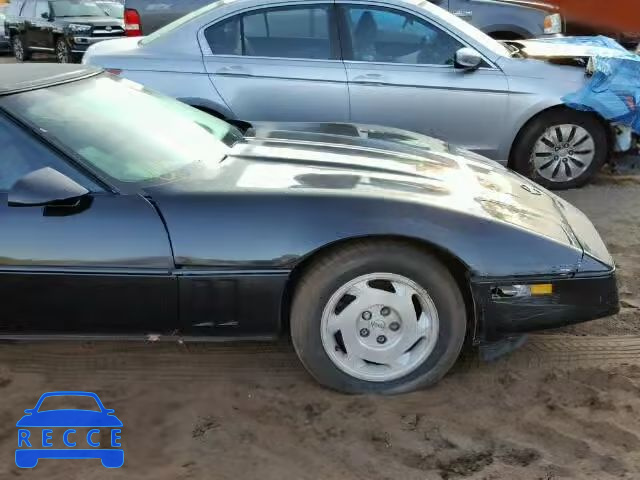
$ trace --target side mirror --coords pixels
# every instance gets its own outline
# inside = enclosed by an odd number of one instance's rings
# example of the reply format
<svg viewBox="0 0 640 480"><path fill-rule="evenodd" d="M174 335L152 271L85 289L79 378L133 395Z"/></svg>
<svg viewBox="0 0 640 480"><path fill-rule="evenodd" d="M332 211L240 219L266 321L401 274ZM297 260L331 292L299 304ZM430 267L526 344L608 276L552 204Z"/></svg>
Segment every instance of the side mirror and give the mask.
<svg viewBox="0 0 640 480"><path fill-rule="evenodd" d="M475 50L469 47L465 47L456 51L454 60L454 64L455 68L462 69L468 71L477 70L475 69L479 68L483 60L482 56Z"/></svg>
<svg viewBox="0 0 640 480"><path fill-rule="evenodd" d="M41 15L42 18L48 20L49 20L50 16L48 12L43 12Z"/></svg>
<svg viewBox="0 0 640 480"><path fill-rule="evenodd" d="M44 206L70 200L77 200L89 193L87 189L51 167L45 167L29 173L18 179L9 192L8 197L8 202L9 206Z"/></svg>

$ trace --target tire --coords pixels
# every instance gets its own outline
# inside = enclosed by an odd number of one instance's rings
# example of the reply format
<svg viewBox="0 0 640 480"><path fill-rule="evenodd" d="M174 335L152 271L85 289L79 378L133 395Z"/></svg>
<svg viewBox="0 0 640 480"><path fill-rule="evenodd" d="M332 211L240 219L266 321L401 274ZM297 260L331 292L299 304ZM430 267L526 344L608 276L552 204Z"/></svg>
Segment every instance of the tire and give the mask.
<svg viewBox="0 0 640 480"><path fill-rule="evenodd" d="M395 394L430 386L439 381L454 364L460 353L465 337L467 321L464 300L456 282L446 267L434 256L408 243L393 241L358 241L327 254L311 264L299 282L293 296L290 320L293 345L304 366L319 383L332 389L347 393L372 393ZM380 279L373 297L356 296L354 301L337 314L337 319L343 311L348 321L339 334L331 335L327 319L340 309L333 310L334 301L341 296L341 290L355 282L357 290L361 279L388 276L397 282L399 277L414 285L407 291L426 293L431 300L422 311L426 315L431 311L430 333L406 350L399 341L406 341L403 337L412 328L421 324L409 315L396 317L397 310L391 307L383 327L379 326L379 320L384 320L384 303L380 302L359 312L360 307L370 298L375 299L381 289L388 286ZM388 348L401 347L404 366L397 368L376 362L378 357L361 360L354 374L347 371L349 355L343 354L355 351L345 338L357 339L358 349L363 341L374 345L366 351L366 355L388 354L383 350L387 345L375 346L382 336L389 336ZM392 329L395 317L402 323L395 334ZM380 293L395 301L398 292ZM411 299L417 316L421 318L413 295ZM338 299L338 305L349 296ZM425 305L420 295L418 304ZM392 373L403 374L392 378ZM408 365L412 369L403 372ZM365 339L363 329L368 332Z"/></svg>
<svg viewBox="0 0 640 480"><path fill-rule="evenodd" d="M525 125L517 138L512 151L512 165L515 170L549 189L557 190L577 188L587 183L606 161L609 151L609 142L606 130L598 118L593 114L567 109L550 111L540 115ZM588 134L589 140L583 140ZM559 139L558 128L561 134Z"/></svg>
<svg viewBox="0 0 640 480"><path fill-rule="evenodd" d="M73 55L65 41L64 38L59 38L56 42L55 52L58 63L74 63L74 59Z"/></svg>
<svg viewBox="0 0 640 480"><path fill-rule="evenodd" d="M31 59L31 53L26 46L20 36L16 35L16 36L12 37L12 46L15 58L18 62L22 62L27 61Z"/></svg>

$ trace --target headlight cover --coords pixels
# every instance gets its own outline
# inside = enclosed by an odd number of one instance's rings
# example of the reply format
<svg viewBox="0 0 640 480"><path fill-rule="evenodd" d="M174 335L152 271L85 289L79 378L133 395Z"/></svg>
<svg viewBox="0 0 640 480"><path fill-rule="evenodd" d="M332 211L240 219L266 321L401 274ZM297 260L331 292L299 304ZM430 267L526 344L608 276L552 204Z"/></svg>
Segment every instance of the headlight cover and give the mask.
<svg viewBox="0 0 640 480"><path fill-rule="evenodd" d="M547 15L544 20L544 34L558 34L562 33L562 18L560 14L556 13L555 14Z"/></svg>
<svg viewBox="0 0 640 480"><path fill-rule="evenodd" d="M73 33L85 33L90 32L91 28L91 25L75 24L74 25L73 23L68 25L69 30Z"/></svg>

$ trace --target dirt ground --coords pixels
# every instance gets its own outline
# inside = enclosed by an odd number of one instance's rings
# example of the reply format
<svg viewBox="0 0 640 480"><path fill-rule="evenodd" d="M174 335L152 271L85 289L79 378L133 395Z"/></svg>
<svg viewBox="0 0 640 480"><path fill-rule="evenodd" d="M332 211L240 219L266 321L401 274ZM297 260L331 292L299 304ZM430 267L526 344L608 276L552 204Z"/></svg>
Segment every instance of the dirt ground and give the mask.
<svg viewBox="0 0 640 480"><path fill-rule="evenodd" d="M640 177L602 175L593 186L561 194L592 218L618 262L623 310L613 317L532 337L522 349L492 364L480 363L472 352L465 354L450 374L435 388L402 396L386 397L341 395L319 387L302 368L289 344L195 345L127 343L0 343L0 480L15 478L77 479L224 479L299 480L324 479L410 480L417 479L522 480L640 478ZM26 408L32 408L42 393L56 390L84 390L96 392L123 422L122 439L126 462L121 469L107 470L96 460L42 460L34 470L18 469L13 462L18 436L15 424Z"/></svg>

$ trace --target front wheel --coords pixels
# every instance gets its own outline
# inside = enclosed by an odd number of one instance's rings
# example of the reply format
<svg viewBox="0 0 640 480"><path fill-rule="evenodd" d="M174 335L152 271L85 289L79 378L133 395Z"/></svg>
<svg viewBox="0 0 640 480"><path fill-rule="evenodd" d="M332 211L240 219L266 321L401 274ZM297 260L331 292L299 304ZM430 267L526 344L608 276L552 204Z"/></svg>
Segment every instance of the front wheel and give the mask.
<svg viewBox="0 0 640 480"><path fill-rule="evenodd" d="M55 50L57 61L64 64L73 62L72 54L67 44L63 38L59 38L56 43L56 48Z"/></svg>
<svg viewBox="0 0 640 480"><path fill-rule="evenodd" d="M294 346L303 364L320 383L334 389L349 393L400 393L435 384L451 367L460 353L466 332L466 313L463 297L451 273L436 257L410 244L387 241L362 241L340 249L316 261L301 280L295 293L291 313L291 333Z"/></svg>
<svg viewBox="0 0 640 480"><path fill-rule="evenodd" d="M608 138L602 123L593 114L566 109L551 111L538 116L523 128L514 145L512 160L514 169L549 189L563 189L576 188L586 184L605 162L609 151Z"/></svg>

